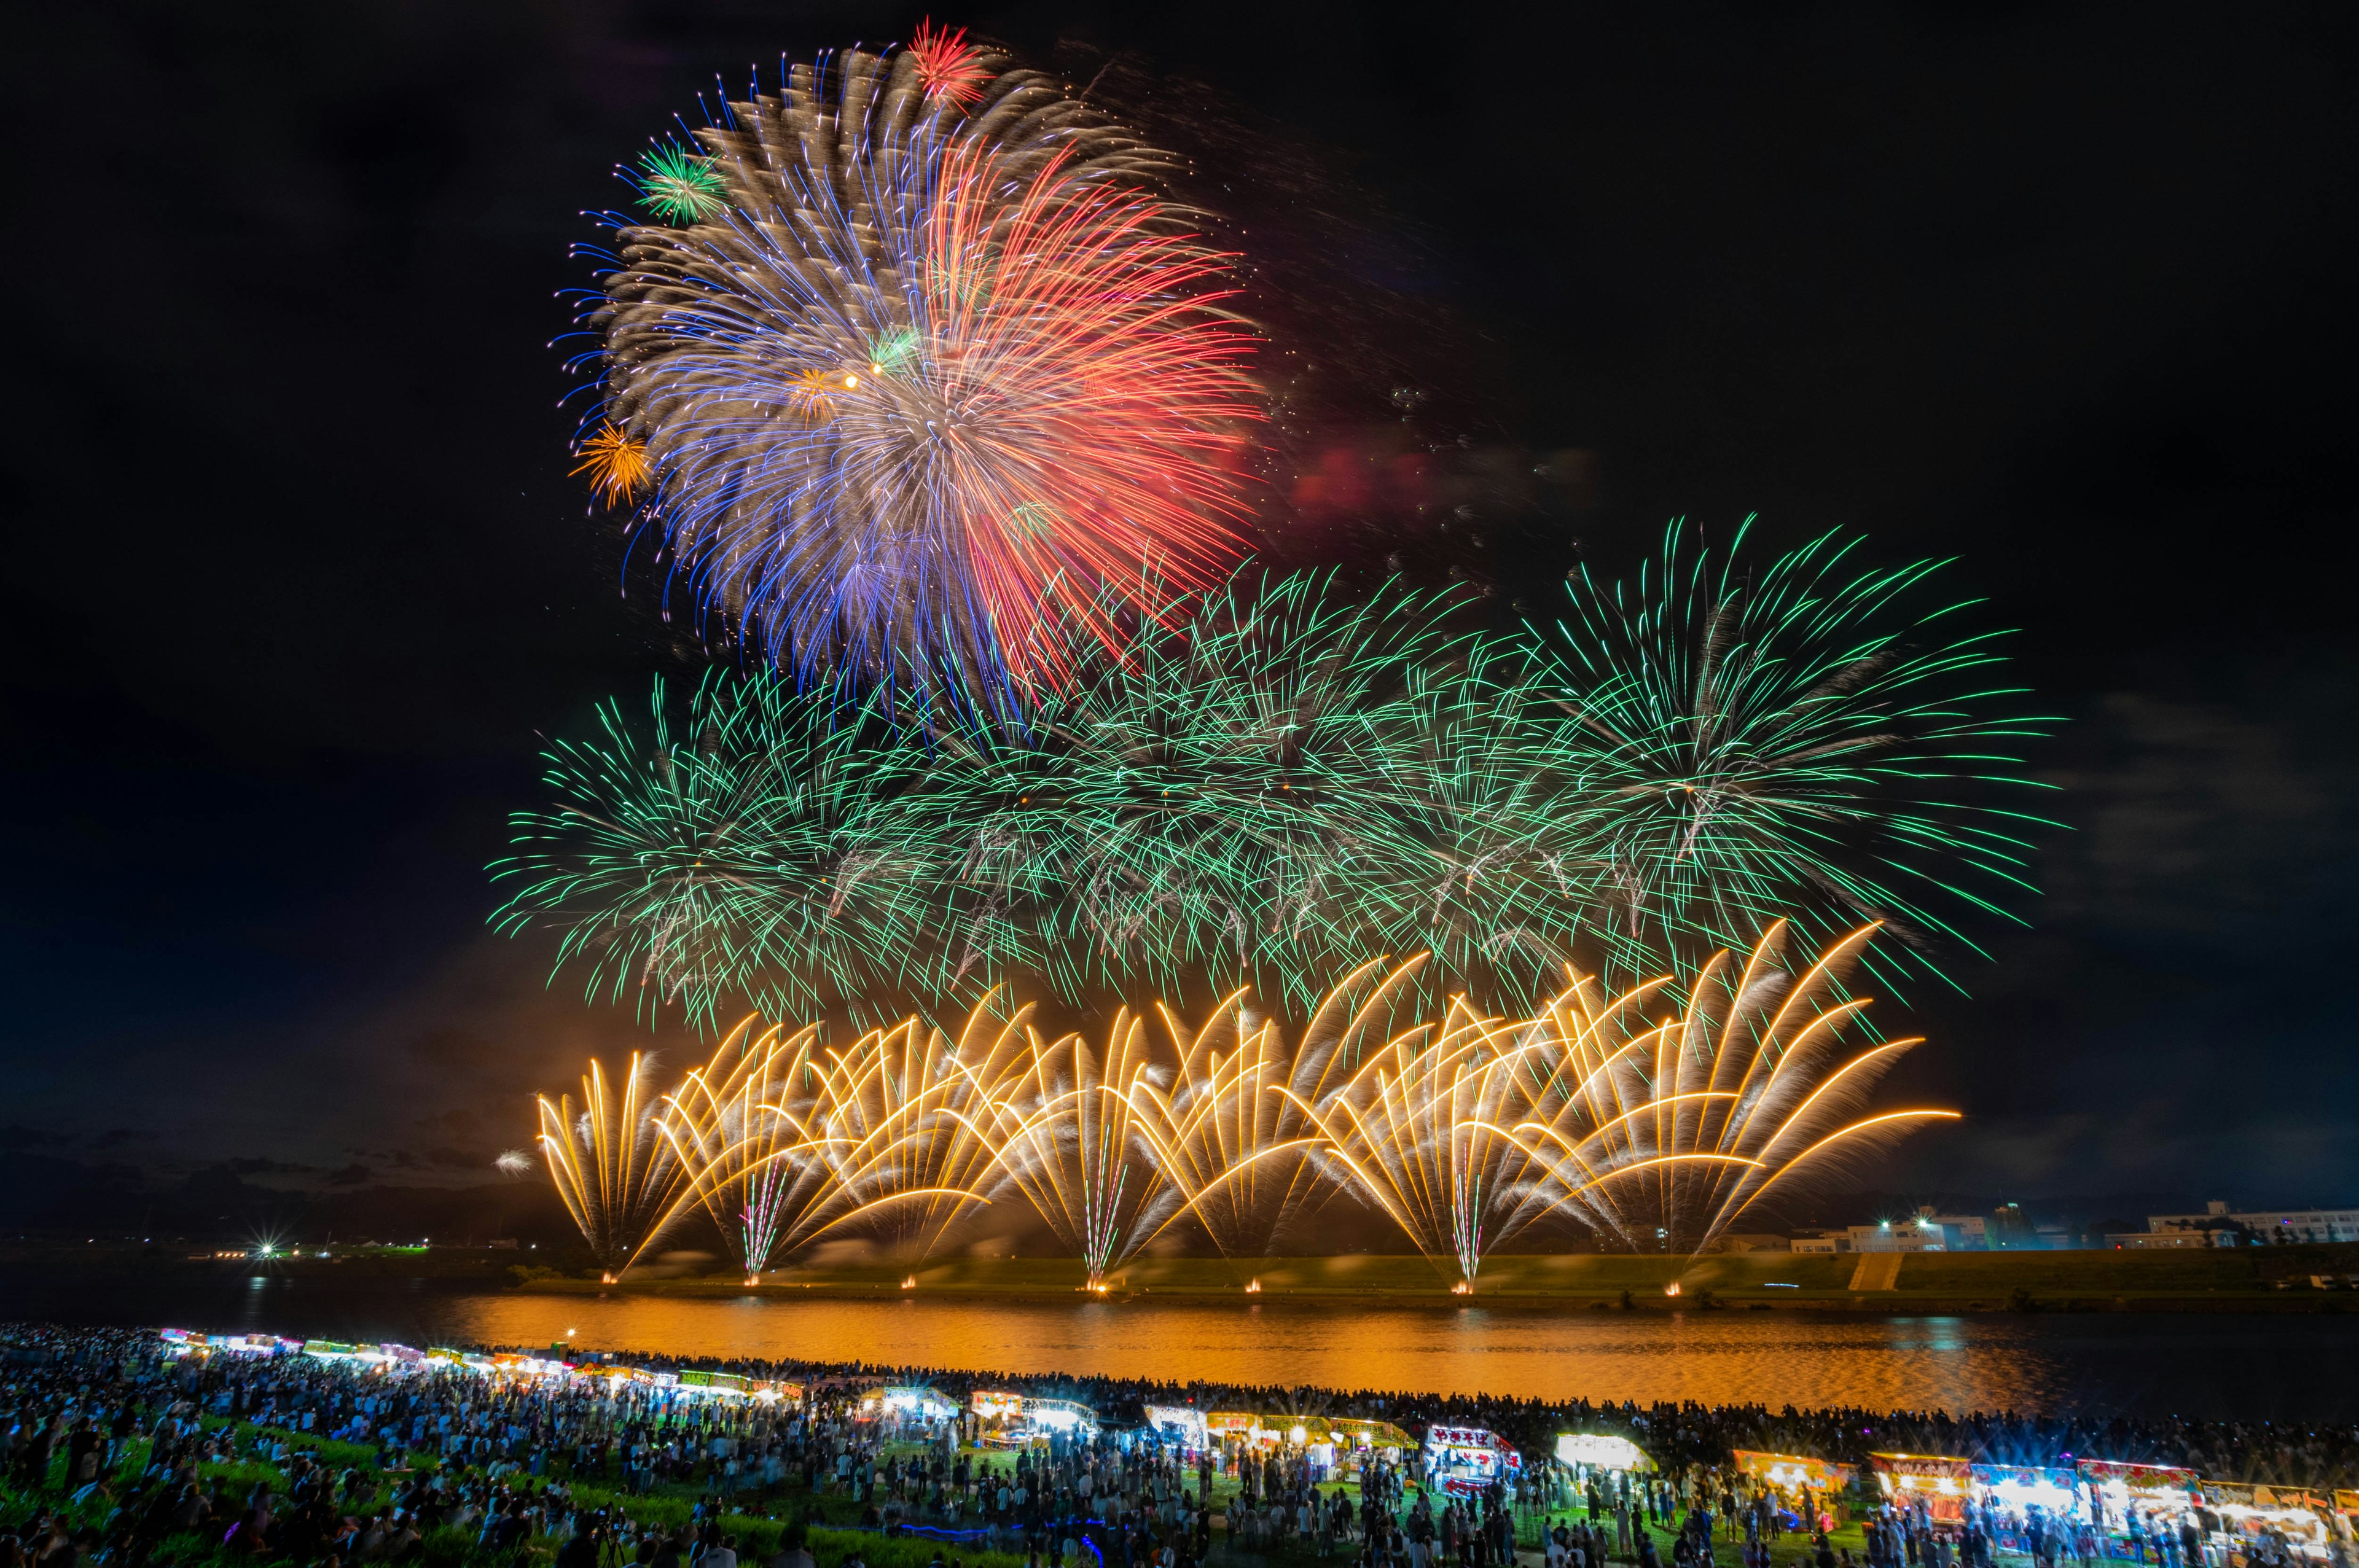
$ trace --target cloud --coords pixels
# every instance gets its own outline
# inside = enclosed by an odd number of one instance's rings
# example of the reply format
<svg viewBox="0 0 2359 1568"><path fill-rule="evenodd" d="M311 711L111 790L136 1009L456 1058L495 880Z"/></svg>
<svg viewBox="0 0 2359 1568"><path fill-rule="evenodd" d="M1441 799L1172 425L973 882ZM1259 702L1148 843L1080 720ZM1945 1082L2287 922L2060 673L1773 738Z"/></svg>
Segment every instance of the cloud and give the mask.
<svg viewBox="0 0 2359 1568"><path fill-rule="evenodd" d="M2055 844L2043 867L2050 893L2039 924L2077 919L2114 930L2161 935L2206 935L2217 932L2223 917L2279 910L2308 871L2351 853L2351 838L2341 791L2295 754L2288 741L2295 730L2264 699L2234 708L2137 691L2116 691L2100 698L2095 716L2074 737L2082 752L2073 765L2047 776L2064 787L2063 813L2078 831Z"/></svg>

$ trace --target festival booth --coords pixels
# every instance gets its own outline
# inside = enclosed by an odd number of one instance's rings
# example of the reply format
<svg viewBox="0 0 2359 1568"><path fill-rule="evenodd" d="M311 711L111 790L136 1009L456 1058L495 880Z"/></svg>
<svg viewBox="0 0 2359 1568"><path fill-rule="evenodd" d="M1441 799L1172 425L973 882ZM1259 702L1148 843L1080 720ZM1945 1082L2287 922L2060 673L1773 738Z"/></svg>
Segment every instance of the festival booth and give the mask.
<svg viewBox="0 0 2359 1568"><path fill-rule="evenodd" d="M1974 1492L1999 1515L1998 1545L2003 1552L2029 1551L2028 1531L2013 1528L2040 1519L2065 1524L2076 1523L2085 1517L2077 1473L2069 1469L1977 1464L1971 1467Z"/></svg>
<svg viewBox="0 0 2359 1568"><path fill-rule="evenodd" d="M976 1390L971 1397L971 1407L977 1420L978 1444L1008 1448L1051 1445L1056 1440L1081 1441L1094 1437L1100 1428L1094 1409L1076 1401L1037 1397L1008 1391Z"/></svg>
<svg viewBox="0 0 2359 1568"><path fill-rule="evenodd" d="M1475 1495L1495 1483L1519 1480L1523 1459L1516 1448L1488 1429L1435 1425L1428 1427L1423 1452L1425 1471L1431 1486L1450 1496Z"/></svg>
<svg viewBox="0 0 2359 1568"><path fill-rule="evenodd" d="M1191 1406L1178 1407L1148 1405L1144 1408L1144 1432L1160 1444L1177 1450L1184 1459L1192 1460L1211 1450L1212 1443L1204 1412Z"/></svg>
<svg viewBox="0 0 2359 1568"><path fill-rule="evenodd" d="M2206 1531L2207 1542L2226 1568L2241 1568L2260 1559L2259 1546L2272 1537L2288 1557L2324 1563L2332 1554L2336 1530L2334 1495L2307 1488L2201 1481L2195 1512Z"/></svg>
<svg viewBox="0 0 2359 1568"><path fill-rule="evenodd" d="M2137 1562L2144 1556L2146 1541L2156 1529L2176 1530L2192 1512L2199 1476L2190 1468L2083 1459L2075 1466L2109 1555Z"/></svg>
<svg viewBox="0 0 2359 1568"><path fill-rule="evenodd" d="M1612 1434L1562 1433L1556 1438L1553 1455L1557 1462L1584 1477L1591 1472L1647 1472L1657 1468L1649 1457L1631 1440Z"/></svg>
<svg viewBox="0 0 2359 1568"><path fill-rule="evenodd" d="M1973 1481L1972 1462L1963 1458L1890 1453L1871 1453L1870 1465L1885 1497L1897 1507L1922 1510L1934 1523L1962 1524L1964 1506L1971 1500Z"/></svg>
<svg viewBox="0 0 2359 1568"><path fill-rule="evenodd" d="M1379 1458L1395 1465L1418 1446L1415 1439L1399 1426L1377 1419L1330 1418L1328 1422L1341 1475L1358 1475L1368 1461Z"/></svg>
<svg viewBox="0 0 2359 1568"><path fill-rule="evenodd" d="M948 1397L929 1387L885 1385L867 1390L858 1400L856 1420L948 1421L958 1415L958 1408Z"/></svg>
<svg viewBox="0 0 2359 1568"><path fill-rule="evenodd" d="M1767 1492L1783 1511L1784 1528L1790 1530L1803 1528L1807 1506L1815 1504L1835 1513L1837 1500L1854 1477L1854 1466L1803 1455L1739 1449L1733 1452L1736 1468L1759 1490Z"/></svg>

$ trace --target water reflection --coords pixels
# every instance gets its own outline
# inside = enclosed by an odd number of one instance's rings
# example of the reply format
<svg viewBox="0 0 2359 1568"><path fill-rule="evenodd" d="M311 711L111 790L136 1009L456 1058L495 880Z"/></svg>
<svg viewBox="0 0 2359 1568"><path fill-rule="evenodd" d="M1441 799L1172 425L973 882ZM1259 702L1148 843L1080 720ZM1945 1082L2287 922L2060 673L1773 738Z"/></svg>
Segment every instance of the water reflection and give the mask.
<svg viewBox="0 0 2359 1568"><path fill-rule="evenodd" d="M364 1292L277 1281L114 1288L0 1278L0 1315L149 1323L426 1343L446 1340L544 1346L567 1338L582 1346L706 1356L854 1360L1031 1373L1064 1372L1341 1388L1507 1392L1547 1398L1970 1410L2175 1411L2253 1418L2359 1419L2359 1321L2329 1317L2112 1315L1905 1318L1730 1312L1614 1313L1471 1305L1445 1308L1259 1301L1252 1303L978 1302L919 1296L886 1300L588 1298L386 1289Z"/></svg>

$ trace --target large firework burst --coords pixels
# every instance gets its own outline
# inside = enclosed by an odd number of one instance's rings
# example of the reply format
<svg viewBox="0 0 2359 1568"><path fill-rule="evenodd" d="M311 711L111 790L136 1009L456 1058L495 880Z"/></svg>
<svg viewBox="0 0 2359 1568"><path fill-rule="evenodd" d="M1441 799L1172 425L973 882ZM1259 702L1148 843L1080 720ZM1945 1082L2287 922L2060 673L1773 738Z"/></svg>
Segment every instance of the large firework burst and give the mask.
<svg viewBox="0 0 2359 1568"><path fill-rule="evenodd" d="M948 35L928 31L890 58L856 50L788 70L782 89L731 103L690 149L664 143L631 175L655 223L619 221L619 250L589 313L612 437L641 447L653 490L640 514L704 606L798 676L842 673L901 690L929 689L946 673L975 692L1054 681L1067 643L1041 638L1045 619L1076 615L1110 639L1116 617L1159 611L1165 586L1208 582L1236 557L1242 447L1258 404L1244 371L1251 339L1224 310L1226 263L1161 190L1171 161L1094 116L1051 79Z"/></svg>

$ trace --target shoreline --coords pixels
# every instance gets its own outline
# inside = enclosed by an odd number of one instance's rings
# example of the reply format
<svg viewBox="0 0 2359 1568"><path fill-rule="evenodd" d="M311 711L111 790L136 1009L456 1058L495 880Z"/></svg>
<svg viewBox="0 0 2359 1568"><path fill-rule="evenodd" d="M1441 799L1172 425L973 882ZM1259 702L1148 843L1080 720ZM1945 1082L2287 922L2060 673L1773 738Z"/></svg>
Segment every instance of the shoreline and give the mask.
<svg viewBox="0 0 2359 1568"><path fill-rule="evenodd" d="M1687 1259L1584 1254L1504 1257L1487 1261L1472 1292L1455 1292L1423 1258L1358 1255L1234 1261L1180 1258L1141 1260L1113 1272L1094 1299L1119 1305L1172 1300L1190 1304L1362 1302L1405 1306L1496 1306L1590 1313L1818 1312L1932 1315L1996 1313L2359 1314L2359 1292L2310 1287L2309 1271L2342 1273L2344 1258L2292 1258L2290 1249L2242 1256L2160 1252L1806 1255L1754 1253ZM927 1299L1060 1303L1091 1297L1077 1262L1054 1259L971 1259L904 1264L873 1263L773 1270L750 1285L741 1275L634 1271L614 1284L543 1271L512 1287L520 1292L564 1296L632 1295L679 1299ZM2304 1273L2263 1273L2263 1263L2304 1269Z"/></svg>

